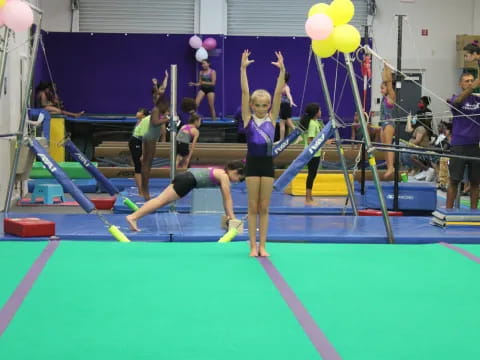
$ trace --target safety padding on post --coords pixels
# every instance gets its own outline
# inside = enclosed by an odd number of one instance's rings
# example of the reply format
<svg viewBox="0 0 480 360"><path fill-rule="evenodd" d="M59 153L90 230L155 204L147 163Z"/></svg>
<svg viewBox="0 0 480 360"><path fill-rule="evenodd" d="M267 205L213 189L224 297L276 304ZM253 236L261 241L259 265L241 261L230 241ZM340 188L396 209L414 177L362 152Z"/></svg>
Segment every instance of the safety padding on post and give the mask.
<svg viewBox="0 0 480 360"><path fill-rule="evenodd" d="M5 233L21 237L47 237L55 235L55 222L46 220L43 220L39 218L4 218L4 231Z"/></svg>
<svg viewBox="0 0 480 360"><path fill-rule="evenodd" d="M65 119L62 117L52 117L50 121L50 129L49 148L49 152L51 156L55 161L60 162L65 162L65 150L61 143L65 137Z"/></svg>

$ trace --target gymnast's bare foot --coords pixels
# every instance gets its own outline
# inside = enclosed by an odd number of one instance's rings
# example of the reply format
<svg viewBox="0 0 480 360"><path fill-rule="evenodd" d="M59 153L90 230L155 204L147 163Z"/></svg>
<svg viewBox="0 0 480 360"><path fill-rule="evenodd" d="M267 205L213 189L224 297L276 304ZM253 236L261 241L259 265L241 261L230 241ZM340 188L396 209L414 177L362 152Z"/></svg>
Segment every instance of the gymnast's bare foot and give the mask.
<svg viewBox="0 0 480 360"><path fill-rule="evenodd" d="M258 250L256 248L252 248L250 251L250 252L249 256L252 257L256 257L260 254L258 254Z"/></svg>
<svg viewBox="0 0 480 360"><path fill-rule="evenodd" d="M264 257L269 257L270 255L266 250L265 248L261 247L260 246L259 252L259 256Z"/></svg>
<svg viewBox="0 0 480 360"><path fill-rule="evenodd" d="M140 231L140 230L137 226L137 220L132 218L132 214L127 216L126 215L126 220L128 223L130 227L130 230L136 231Z"/></svg>
<svg viewBox="0 0 480 360"><path fill-rule="evenodd" d="M85 112L86 111L82 111L78 113L75 113L74 117L77 118L82 116Z"/></svg>
<svg viewBox="0 0 480 360"><path fill-rule="evenodd" d="M386 169L388 170L384 173L383 177L383 180L393 180L394 172L394 168L390 169Z"/></svg>
<svg viewBox="0 0 480 360"><path fill-rule="evenodd" d="M314 200L312 199L306 199L305 201L305 205L312 206L316 204Z"/></svg>

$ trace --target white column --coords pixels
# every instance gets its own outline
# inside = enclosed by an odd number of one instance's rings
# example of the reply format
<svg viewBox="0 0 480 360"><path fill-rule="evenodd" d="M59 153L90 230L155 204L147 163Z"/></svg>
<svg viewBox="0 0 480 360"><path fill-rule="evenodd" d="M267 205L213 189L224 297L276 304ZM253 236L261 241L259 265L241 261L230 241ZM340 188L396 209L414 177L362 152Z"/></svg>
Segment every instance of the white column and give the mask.
<svg viewBox="0 0 480 360"><path fill-rule="evenodd" d="M201 34L227 34L227 0L198 0L198 6L199 10L197 14L199 18L199 28L198 32Z"/></svg>

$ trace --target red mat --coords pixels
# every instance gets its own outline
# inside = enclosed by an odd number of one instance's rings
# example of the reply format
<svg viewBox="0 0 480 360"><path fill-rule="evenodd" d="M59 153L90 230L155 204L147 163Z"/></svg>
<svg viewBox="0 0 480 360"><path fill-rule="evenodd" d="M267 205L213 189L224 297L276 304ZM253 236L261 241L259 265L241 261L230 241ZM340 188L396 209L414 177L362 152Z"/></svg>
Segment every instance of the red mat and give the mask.
<svg viewBox="0 0 480 360"><path fill-rule="evenodd" d="M23 198L17 202L17 206L79 206L79 204L75 201L69 201L61 202L59 198L54 199L54 204L47 204L43 203L43 198L37 198L35 202L34 200L33 202L31 198L25 197L27 198Z"/></svg>
<svg viewBox="0 0 480 360"><path fill-rule="evenodd" d="M53 204L47 204L43 203L43 198L39 198L35 199L37 201L32 201L32 199L27 197L22 199L17 202L17 206L79 206L78 202L72 200L68 201L61 202L59 198L55 198ZM98 210L107 210L112 209L115 201L115 197L110 197L106 198L92 198L90 199Z"/></svg>

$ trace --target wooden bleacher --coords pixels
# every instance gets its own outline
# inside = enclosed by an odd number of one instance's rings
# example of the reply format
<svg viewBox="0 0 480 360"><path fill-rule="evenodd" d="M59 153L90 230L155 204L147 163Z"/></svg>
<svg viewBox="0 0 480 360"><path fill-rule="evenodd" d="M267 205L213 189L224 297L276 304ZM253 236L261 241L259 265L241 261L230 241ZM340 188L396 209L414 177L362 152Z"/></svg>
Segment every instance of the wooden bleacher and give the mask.
<svg viewBox="0 0 480 360"><path fill-rule="evenodd" d="M192 166L199 165L210 165L221 166L225 165L228 161L242 159L246 157L247 144L239 143L197 143L194 154L191 161ZM105 141L95 148L95 157L130 157L130 153L128 147L128 143L124 141ZM304 149L304 145L291 145L278 156L275 160L276 167L287 167ZM99 167L99 170L106 176L111 178L116 177L134 177L134 167ZM339 156L335 145L328 145L323 148L324 156L324 160L330 162L339 162ZM170 143L157 143L155 157L170 158ZM348 162L352 163L358 155L359 148L348 145L344 147L344 153ZM170 167L163 168L152 168L151 173L151 177L168 178L170 175ZM320 170L319 173L326 174L341 174L342 170ZM384 152L377 151L375 154L377 161L384 160ZM284 169L275 169L275 177L277 178L283 173ZM371 171L366 170L366 180L372 180L372 176ZM355 180L360 180L361 172L359 169L355 175ZM381 177L384 171L379 171Z"/></svg>

